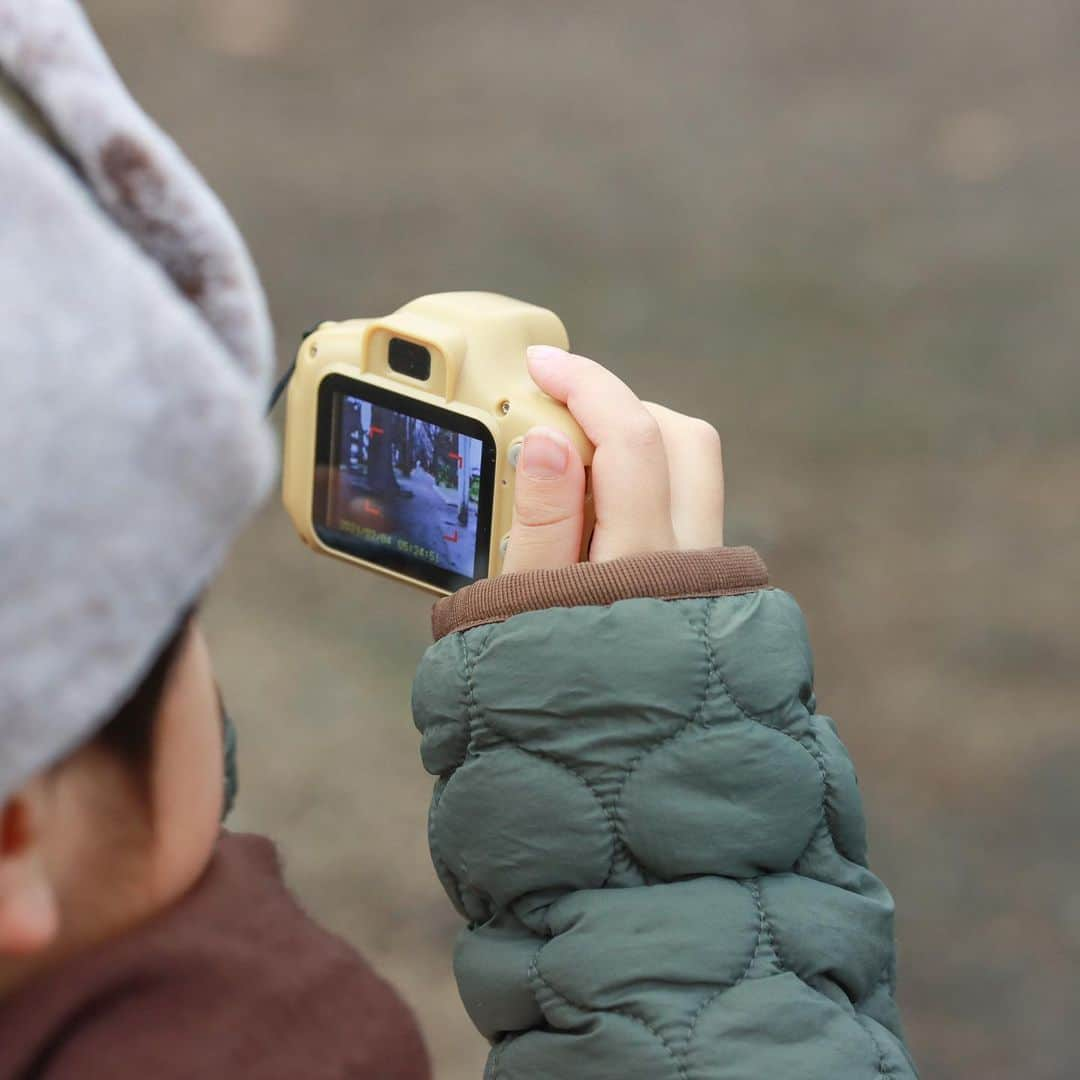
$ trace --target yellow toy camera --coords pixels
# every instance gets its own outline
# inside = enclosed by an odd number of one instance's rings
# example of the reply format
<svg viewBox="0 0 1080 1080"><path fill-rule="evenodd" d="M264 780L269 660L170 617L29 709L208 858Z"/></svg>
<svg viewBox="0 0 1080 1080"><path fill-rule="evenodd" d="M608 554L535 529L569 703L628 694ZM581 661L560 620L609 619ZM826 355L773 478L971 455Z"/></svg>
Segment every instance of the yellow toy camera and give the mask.
<svg viewBox="0 0 1080 1080"><path fill-rule="evenodd" d="M540 391L528 376L524 351L533 343L568 347L567 333L553 312L493 293L464 292L425 295L385 317L321 323L301 344L287 396L283 481L283 502L303 540L316 551L341 558L442 594L499 571L511 524L515 467L525 433L539 423L565 432L589 466L593 448L565 407ZM583 559L589 539L589 526L583 538Z"/></svg>

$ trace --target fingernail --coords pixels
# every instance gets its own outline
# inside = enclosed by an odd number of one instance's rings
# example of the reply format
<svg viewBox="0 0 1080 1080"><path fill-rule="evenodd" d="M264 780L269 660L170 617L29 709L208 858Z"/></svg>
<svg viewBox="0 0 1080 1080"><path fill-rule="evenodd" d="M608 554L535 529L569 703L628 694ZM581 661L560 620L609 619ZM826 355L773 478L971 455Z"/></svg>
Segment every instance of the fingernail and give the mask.
<svg viewBox="0 0 1080 1080"><path fill-rule="evenodd" d="M521 457L521 467L524 473L530 477L538 479L552 479L561 476L566 472L569 460L569 446L563 437L553 432L541 430L531 432L526 436Z"/></svg>
<svg viewBox="0 0 1080 1080"><path fill-rule="evenodd" d="M527 348L526 352L528 360L532 362L547 363L558 362L567 356L566 351L558 347L547 345L532 345Z"/></svg>

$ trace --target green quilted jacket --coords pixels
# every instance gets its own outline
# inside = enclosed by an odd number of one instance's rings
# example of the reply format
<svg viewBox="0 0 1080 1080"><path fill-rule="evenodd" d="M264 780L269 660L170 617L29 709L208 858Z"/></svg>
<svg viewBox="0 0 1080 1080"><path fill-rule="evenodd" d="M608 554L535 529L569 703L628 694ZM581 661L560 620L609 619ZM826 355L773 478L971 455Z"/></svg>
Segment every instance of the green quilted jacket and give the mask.
<svg viewBox="0 0 1080 1080"><path fill-rule="evenodd" d="M468 1015L492 1044L486 1080L823 1080L915 1077L896 1009L892 898L867 867L865 828L855 772L831 720L817 712L806 627L794 599L768 586L764 566L750 549L651 555L482 581L435 606L435 637L415 679L414 710L426 769L437 777L430 815L430 853L448 896L466 921L456 949L455 972Z"/></svg>

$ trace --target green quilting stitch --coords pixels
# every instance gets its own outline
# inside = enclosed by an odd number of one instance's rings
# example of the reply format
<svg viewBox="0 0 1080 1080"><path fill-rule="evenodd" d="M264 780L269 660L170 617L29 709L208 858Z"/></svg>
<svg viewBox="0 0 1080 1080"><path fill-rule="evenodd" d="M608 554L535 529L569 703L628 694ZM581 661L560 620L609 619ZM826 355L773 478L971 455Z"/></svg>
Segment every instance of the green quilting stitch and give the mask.
<svg viewBox="0 0 1080 1080"><path fill-rule="evenodd" d="M680 1080L688 1080L685 1062L675 1051L664 1036L651 1024L641 1016L621 1007L607 1008L591 1006L575 1001L549 981L539 970L539 957L548 942L543 942L537 949L529 966L528 975L530 981L538 982L557 998L571 1007L587 1014L601 1015L606 1014L618 1015L641 1026L660 1043L671 1058L678 1072ZM538 1006L543 1010L543 1006L534 990Z"/></svg>
<svg viewBox="0 0 1080 1080"><path fill-rule="evenodd" d="M619 840L632 862L644 876L649 872L640 862L626 843L618 827L623 795L631 777L642 762L681 737L700 723L708 703L712 682L717 669L713 647L708 631L710 613L717 600L713 597L705 602L700 631L700 635L706 657L707 669L700 703L678 729L642 750L627 766L613 800L612 812ZM686 618L694 629L698 630L689 613ZM609 883L605 879L604 886Z"/></svg>

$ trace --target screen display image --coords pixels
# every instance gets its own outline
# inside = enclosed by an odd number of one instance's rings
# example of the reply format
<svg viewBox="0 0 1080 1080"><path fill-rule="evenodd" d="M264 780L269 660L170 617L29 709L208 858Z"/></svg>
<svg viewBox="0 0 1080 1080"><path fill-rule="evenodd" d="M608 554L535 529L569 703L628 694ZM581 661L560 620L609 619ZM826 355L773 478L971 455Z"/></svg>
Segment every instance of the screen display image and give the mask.
<svg viewBox="0 0 1080 1080"><path fill-rule="evenodd" d="M486 572L487 542L484 515L481 505L486 451L484 440L385 404L380 404L354 393L338 391L332 394L328 477L323 525L344 542L336 544L363 558L398 567L434 583L454 587Z"/></svg>

